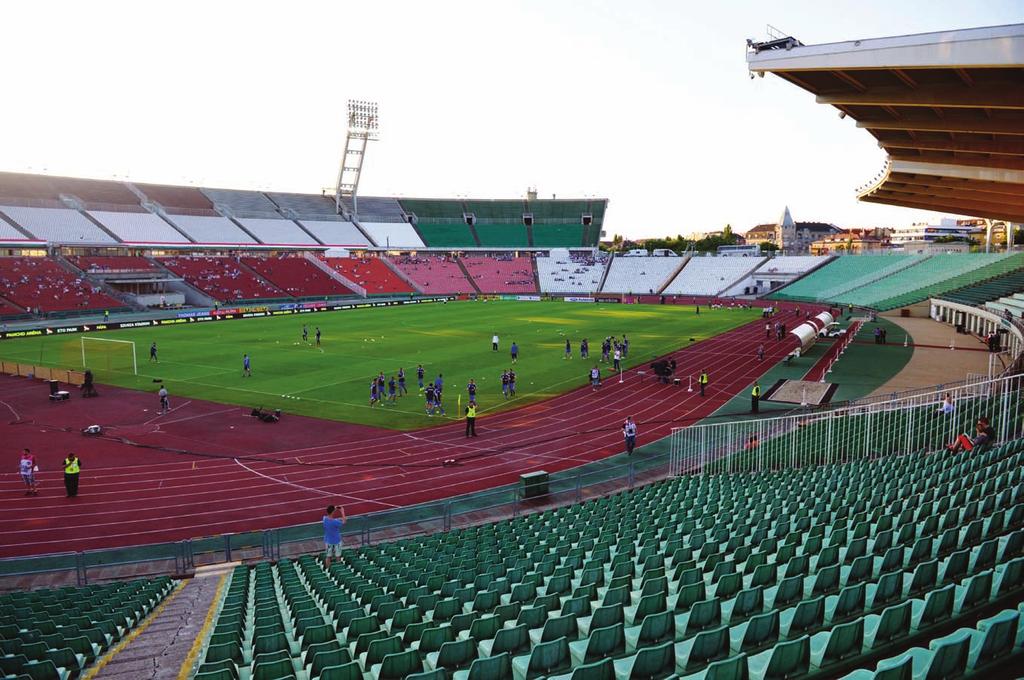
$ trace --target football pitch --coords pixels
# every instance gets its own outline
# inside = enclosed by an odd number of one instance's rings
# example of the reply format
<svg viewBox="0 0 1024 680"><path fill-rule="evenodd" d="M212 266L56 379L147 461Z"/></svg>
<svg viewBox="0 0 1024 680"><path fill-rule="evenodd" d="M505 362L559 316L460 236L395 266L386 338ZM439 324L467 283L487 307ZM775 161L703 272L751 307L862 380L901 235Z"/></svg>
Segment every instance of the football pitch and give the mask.
<svg viewBox="0 0 1024 680"><path fill-rule="evenodd" d="M85 362L100 382L154 393L154 409L161 379L170 393L172 408L189 397L285 412L402 430L436 425L443 417L425 415L422 395L418 394L416 367L422 363L428 381L443 373L446 417L458 418L459 397L465 406L467 380L475 379L481 415L517 407L586 385L589 371L600 358L600 345L605 336L629 336L630 348L625 368L647 364L652 358L724 332L758 318L760 309L703 309L696 316L693 306L594 304L560 302L468 301L387 307L132 329L70 336L46 336L0 341L0 359L56 367L82 369L82 338L134 341L138 373L131 374L130 344L86 340ZM369 406L369 380L382 371L388 379L404 367L409 394L383 406ZM501 391L501 371L511 367L509 346L518 343L517 398L505 400ZM589 340L591 360L579 359L579 342ZM242 354L251 356L252 377L242 376ZM159 362L149 361L149 346L156 341ZM572 360L564 359L565 339L572 341ZM491 351L491 336L500 335L500 351ZM322 333L321 348L314 345L316 326ZM302 342L302 325L309 326L309 342ZM610 366L600 364L605 379L612 375Z"/></svg>

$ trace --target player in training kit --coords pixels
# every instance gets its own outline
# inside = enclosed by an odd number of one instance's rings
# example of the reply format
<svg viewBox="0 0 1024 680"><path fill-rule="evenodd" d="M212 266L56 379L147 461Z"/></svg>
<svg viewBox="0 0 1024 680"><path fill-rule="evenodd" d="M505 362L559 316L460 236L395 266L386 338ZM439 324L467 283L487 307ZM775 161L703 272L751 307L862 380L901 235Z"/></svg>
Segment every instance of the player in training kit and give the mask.
<svg viewBox="0 0 1024 680"><path fill-rule="evenodd" d="M302 340L303 342L308 344L308 326L305 324L303 324L302 329Z"/></svg>
<svg viewBox="0 0 1024 680"><path fill-rule="evenodd" d="M406 387L406 380L405 375L404 368L400 368L398 371L398 389L400 394L407 395L408 391Z"/></svg>
<svg viewBox="0 0 1024 680"><path fill-rule="evenodd" d="M435 406L435 391L433 385L428 385L424 391L426 403L426 414L431 417L434 414Z"/></svg>
<svg viewBox="0 0 1024 680"><path fill-rule="evenodd" d="M321 345L321 331L318 326L317 328L316 326L315 333L315 343L316 347L320 347Z"/></svg>
<svg viewBox="0 0 1024 680"><path fill-rule="evenodd" d="M422 391L424 387L424 376L425 372L421 363L417 368L418 389Z"/></svg>
<svg viewBox="0 0 1024 680"><path fill-rule="evenodd" d="M476 399L477 387L474 380L471 378L467 385L467 390L469 399L469 403L474 404L476 403Z"/></svg>
<svg viewBox="0 0 1024 680"><path fill-rule="evenodd" d="M502 392L503 396L507 399L509 395L509 373L507 370L502 372L501 378L502 388Z"/></svg>
<svg viewBox="0 0 1024 680"><path fill-rule="evenodd" d="M157 346L156 342L152 342L150 349L150 355L149 360L154 361L158 363L157 352Z"/></svg>
<svg viewBox="0 0 1024 680"><path fill-rule="evenodd" d="M446 412L443 406L442 401L442 390L439 388L435 388L434 402L435 404L436 410L440 411L441 415L446 415Z"/></svg>
<svg viewBox="0 0 1024 680"><path fill-rule="evenodd" d="M378 394L377 379L372 377L370 385L370 396L369 405L372 407L377 404L379 400Z"/></svg>
<svg viewBox="0 0 1024 680"><path fill-rule="evenodd" d="M244 353L243 358L243 377L251 377L252 373L251 368L251 363L249 355Z"/></svg>
<svg viewBox="0 0 1024 680"><path fill-rule="evenodd" d="M565 346L564 359L571 359L572 352L570 340L567 338L565 342Z"/></svg>
<svg viewBox="0 0 1024 680"><path fill-rule="evenodd" d="M388 399L393 405L396 401L396 381L394 376L391 376L388 382Z"/></svg>
<svg viewBox="0 0 1024 680"><path fill-rule="evenodd" d="M516 394L516 373L510 369L509 372L509 396L513 398Z"/></svg>

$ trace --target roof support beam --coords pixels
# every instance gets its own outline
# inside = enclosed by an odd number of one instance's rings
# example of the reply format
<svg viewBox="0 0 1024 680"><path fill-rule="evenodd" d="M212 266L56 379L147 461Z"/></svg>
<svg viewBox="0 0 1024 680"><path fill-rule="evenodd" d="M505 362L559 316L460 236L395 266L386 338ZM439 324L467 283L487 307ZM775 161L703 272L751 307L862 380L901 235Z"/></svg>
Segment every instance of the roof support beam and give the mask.
<svg viewBox="0 0 1024 680"><path fill-rule="evenodd" d="M886 149L910 149L940 151L949 151L971 153L986 153L1011 156L1024 156L1024 140L1004 141L933 141L918 139L907 140L887 137L878 142L879 147Z"/></svg>
<svg viewBox="0 0 1024 680"><path fill-rule="evenodd" d="M897 68L892 70L892 73L900 80L905 84L912 89L917 88L917 83L913 79L906 71Z"/></svg>
<svg viewBox="0 0 1024 680"><path fill-rule="evenodd" d="M1011 156L997 156L981 158L952 157L943 152L922 150L917 153L907 153L901 149L890 153L890 158L895 161L917 162L929 164L940 164L956 166L966 166L991 169L997 172L1001 170L1013 170L1024 171L1024 160Z"/></svg>
<svg viewBox="0 0 1024 680"><path fill-rule="evenodd" d="M1019 170L951 164L947 159L943 161L923 161L917 157L909 159L894 159L889 169L890 175L898 174L902 175L906 174L930 176L937 176L943 178L955 178L963 180L989 182L1004 184L1017 184L1024 185L1024 171Z"/></svg>
<svg viewBox="0 0 1024 680"><path fill-rule="evenodd" d="M927 121L908 119L893 120L889 119L866 118L857 121L856 127L871 130L911 130L919 132L954 132L984 134L1024 135L1024 121L1011 121L984 119L951 121L947 119Z"/></svg>
<svg viewBox="0 0 1024 680"><path fill-rule="evenodd" d="M983 195L988 194L999 194L1002 201L1002 196L1024 197L1024 184L970 180L941 176L915 175L900 173L891 173L885 185L888 186L890 182L895 185L930 187L936 187L971 192L976 192ZM997 197L993 196L993 201Z"/></svg>
<svg viewBox="0 0 1024 680"><path fill-rule="evenodd" d="M853 76L845 72L838 70L830 72L832 75L849 85L859 92L865 92L868 88Z"/></svg>
<svg viewBox="0 0 1024 680"><path fill-rule="evenodd" d="M933 201L953 200L984 204L1001 205L1009 206L1019 212L1024 212L1024 196L1017 196L1013 197L997 194L989 194L935 186L906 185L900 186L893 182L886 182L875 192L884 194L891 193L911 197L917 197L913 200Z"/></svg>
<svg viewBox="0 0 1024 680"><path fill-rule="evenodd" d="M1014 222L1024 222L1024 212L1009 215L1004 208L996 206L991 210L987 207L982 209L961 204L953 204L912 201L872 195L864 197L860 200L870 203L884 203L891 206L899 206L903 208L915 208L919 210L927 210L931 212L946 212L958 215L967 215L971 217L986 217L990 219L1008 220Z"/></svg>
<svg viewBox="0 0 1024 680"><path fill-rule="evenodd" d="M941 85L921 86L913 90L902 88L872 88L865 92L841 92L816 95L816 101L821 104L859 106L891 106L969 108L1024 109L1024 90L1019 81L1008 81L1004 83L989 83L969 88L958 86Z"/></svg>

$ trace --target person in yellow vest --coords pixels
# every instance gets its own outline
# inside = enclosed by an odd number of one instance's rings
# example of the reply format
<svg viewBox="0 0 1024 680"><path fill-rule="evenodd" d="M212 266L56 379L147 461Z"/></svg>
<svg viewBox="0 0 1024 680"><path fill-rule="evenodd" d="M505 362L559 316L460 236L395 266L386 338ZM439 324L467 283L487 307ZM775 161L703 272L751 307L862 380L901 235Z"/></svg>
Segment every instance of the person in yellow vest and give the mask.
<svg viewBox="0 0 1024 680"><path fill-rule="evenodd" d="M707 370L705 368L699 376L698 380L700 392L700 396L705 397L705 388L708 383L709 377Z"/></svg>
<svg viewBox="0 0 1024 680"><path fill-rule="evenodd" d="M466 437L476 437L477 435L475 429L475 423L477 412L477 404L470 402L466 408Z"/></svg>
<svg viewBox="0 0 1024 680"><path fill-rule="evenodd" d="M761 389L759 383L755 380L751 393L751 413L759 413L759 401L761 393Z"/></svg>
<svg viewBox="0 0 1024 680"><path fill-rule="evenodd" d="M64 460L64 481L67 497L76 497L78 492L80 471L80 461L74 453L69 453Z"/></svg>

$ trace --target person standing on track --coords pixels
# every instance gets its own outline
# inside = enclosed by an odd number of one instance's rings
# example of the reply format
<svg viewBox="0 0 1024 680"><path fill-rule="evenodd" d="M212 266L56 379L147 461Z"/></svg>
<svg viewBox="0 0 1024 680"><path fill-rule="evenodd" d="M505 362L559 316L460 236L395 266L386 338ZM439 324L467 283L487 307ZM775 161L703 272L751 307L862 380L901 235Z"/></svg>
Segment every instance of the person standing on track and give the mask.
<svg viewBox="0 0 1024 680"><path fill-rule="evenodd" d="M700 397L705 397L705 393L706 387L709 381L709 375L707 369L704 369L699 376L698 380L700 392Z"/></svg>
<svg viewBox="0 0 1024 680"><path fill-rule="evenodd" d="M759 413L759 401L761 393L761 389L759 383L755 380L751 393L751 413Z"/></svg>
<svg viewBox="0 0 1024 680"><path fill-rule="evenodd" d="M592 390L596 391L600 385L600 371L596 364L590 372L590 379L592 387Z"/></svg>
<svg viewBox="0 0 1024 680"><path fill-rule="evenodd" d="M771 324L766 322L765 327L765 337L766 339L770 338Z"/></svg>
<svg viewBox="0 0 1024 680"><path fill-rule="evenodd" d="M613 370L619 373L621 366L621 351L618 347L614 350L613 361Z"/></svg>
<svg viewBox="0 0 1024 680"><path fill-rule="evenodd" d="M471 401L467 406L465 410L466 416L466 431L465 435L467 438L472 437L477 437L475 429L475 425L477 414L477 406L475 401Z"/></svg>
<svg viewBox="0 0 1024 680"><path fill-rule="evenodd" d="M757 351L757 356L759 361L763 361L765 352L764 351L764 345L760 344Z"/></svg>
<svg viewBox="0 0 1024 680"><path fill-rule="evenodd" d="M168 391L165 385L161 385L158 393L160 401L160 415L170 412L169 401L169 396Z"/></svg>
<svg viewBox="0 0 1024 680"><path fill-rule="evenodd" d="M628 416L623 426L623 431L627 455L631 455L635 447L638 429L636 424L633 420L632 416Z"/></svg>
<svg viewBox="0 0 1024 680"><path fill-rule="evenodd" d="M19 472L26 486L26 495L38 495L38 487L35 474L38 469L35 458L28 448L24 448L21 457L19 465Z"/></svg>
<svg viewBox="0 0 1024 680"><path fill-rule="evenodd" d="M80 461L74 453L69 453L64 460L64 481L67 497L76 497L78 493L80 472Z"/></svg>
<svg viewBox="0 0 1024 680"><path fill-rule="evenodd" d="M343 506L336 506L332 504L327 506L325 515L322 520L324 532L325 555L324 562L326 569L331 566L332 557L340 559L342 542L341 535L341 530L347 518Z"/></svg>

